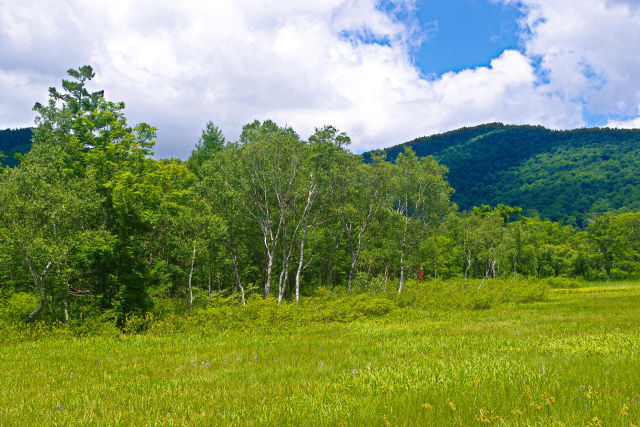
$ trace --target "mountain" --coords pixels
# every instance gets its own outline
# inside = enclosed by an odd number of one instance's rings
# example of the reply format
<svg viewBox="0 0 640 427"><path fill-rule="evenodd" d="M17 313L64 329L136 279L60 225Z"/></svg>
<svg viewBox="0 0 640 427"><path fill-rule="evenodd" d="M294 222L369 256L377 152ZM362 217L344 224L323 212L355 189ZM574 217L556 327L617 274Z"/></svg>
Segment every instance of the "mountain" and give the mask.
<svg viewBox="0 0 640 427"><path fill-rule="evenodd" d="M640 210L640 129L622 130L601 128L554 131L538 126L516 126L492 123L421 138L386 149L387 159L392 161L409 146L420 156L431 155L449 168L449 181L456 191L452 198L463 211L482 204L495 205L499 203L522 207L524 214L560 221L583 227L591 215L609 211L620 212ZM364 153L365 162L370 158L370 153Z"/></svg>
<svg viewBox="0 0 640 427"><path fill-rule="evenodd" d="M0 164L6 166L15 166L18 162L15 158L15 153L23 154L27 153L31 147L32 128L23 128L21 129L10 129L0 130L0 152L4 154L4 158L0 158Z"/></svg>

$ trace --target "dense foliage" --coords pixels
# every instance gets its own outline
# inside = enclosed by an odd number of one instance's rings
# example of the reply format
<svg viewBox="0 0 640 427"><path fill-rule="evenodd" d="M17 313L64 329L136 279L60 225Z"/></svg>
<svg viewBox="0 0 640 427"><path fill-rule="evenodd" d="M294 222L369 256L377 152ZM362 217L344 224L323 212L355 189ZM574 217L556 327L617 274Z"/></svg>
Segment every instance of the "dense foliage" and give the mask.
<svg viewBox="0 0 640 427"><path fill-rule="evenodd" d="M69 70L70 80L63 80L62 89L51 88L48 103L34 106L38 116L31 150L16 167L0 170L0 303L5 322L40 319L70 321L106 316L124 328L132 316L144 316L146 312L183 312L210 304L213 299L230 296L237 305L259 297L273 297L280 303L336 291L377 294L393 287L403 305L429 297L417 293L408 278L457 278L441 290L462 307L487 308L486 299L470 304L477 292L499 278L583 277L588 279L627 278L640 274L640 213L609 214L591 218L584 232L557 222L522 216L522 209L499 204L494 208L484 205L459 213L450 201L451 188L446 180L447 168L430 156L420 157L409 148L394 156L393 163L373 153L366 162L348 150L349 137L330 126L321 127L305 141L293 129L268 121L246 124L238 141L226 141L214 123L207 124L188 161L152 158L156 130L147 124L128 125L123 104L105 100L101 91L89 92L86 86L94 71L88 66ZM480 141L507 130L496 129L475 136ZM509 296L539 293L535 284L526 292ZM553 286L566 286L561 279Z"/></svg>
<svg viewBox="0 0 640 427"><path fill-rule="evenodd" d="M15 166L18 162L16 155L20 156L27 153L31 147L31 141L33 133L33 129L29 128L22 128L20 129L10 129L0 130L0 165L9 166Z"/></svg>
<svg viewBox="0 0 640 427"><path fill-rule="evenodd" d="M501 203L522 207L525 214L585 228L590 217L607 212L627 212L640 210L640 138L640 130L582 129L567 131L553 131L537 126L510 126L494 123L418 139L387 149L388 160L392 161L408 146L420 157L430 155L450 169L450 183L456 192L452 198L462 210L483 204L495 205Z"/></svg>

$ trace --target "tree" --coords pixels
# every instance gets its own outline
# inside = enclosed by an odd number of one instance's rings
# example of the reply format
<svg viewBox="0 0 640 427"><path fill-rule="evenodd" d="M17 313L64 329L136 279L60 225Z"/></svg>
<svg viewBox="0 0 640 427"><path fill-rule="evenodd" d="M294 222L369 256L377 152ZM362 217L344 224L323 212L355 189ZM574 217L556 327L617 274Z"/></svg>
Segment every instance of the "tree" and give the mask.
<svg viewBox="0 0 640 427"><path fill-rule="evenodd" d="M465 290L468 282L469 270L473 260L477 259L480 245L479 240L478 231L480 220L480 216L465 212L460 215L456 215L449 218L450 228L463 254L464 272L464 282Z"/></svg>
<svg viewBox="0 0 640 427"><path fill-rule="evenodd" d="M83 66L76 70L70 69L68 73L72 80L62 80L62 91L51 87L48 105L37 103L34 108L38 114L34 136L34 148L39 144L47 145L58 144L62 146L65 166L78 176L86 177L98 194L101 220L104 228L112 237L108 248L101 248L91 264L92 270L96 275L91 291L98 300L102 308L114 308L122 317L127 312L147 310L151 304L147 294L148 272L148 263L144 260L140 237L152 228L153 195L143 183L143 178L150 170L155 162L149 157L155 144L155 129L144 123L129 128L124 112L125 105L104 100L104 91L89 92L85 85L95 76L90 66Z"/></svg>
<svg viewBox="0 0 640 427"><path fill-rule="evenodd" d="M479 286L479 289L491 273L493 279L497 276L499 268L498 262L501 256L505 246L505 226L504 219L500 212L494 210L487 213L473 213L481 218L478 230L476 231L479 239L479 251L478 258L484 262L485 270L483 279Z"/></svg>
<svg viewBox="0 0 640 427"><path fill-rule="evenodd" d="M241 137L243 144L240 151L240 166L244 174L235 184L242 194L241 203L245 212L259 227L262 233L267 262L265 274L265 296L270 294L276 250L279 246L282 256L282 267L279 283L279 300L281 300L286 288L289 263L291 252L291 241L295 239L300 224L293 225L297 198L301 163L300 152L304 147L296 133L291 128L280 128L271 121L256 122L244 127Z"/></svg>
<svg viewBox="0 0 640 427"><path fill-rule="evenodd" d="M108 236L98 222L98 212L96 208L99 198L88 179L77 175L67 164L62 144L42 143L40 133L33 149L25 157L20 165L6 173L0 185L0 203L3 207L0 217L0 241L11 248L11 252L18 258L19 265L24 265L28 271L40 300L39 306L29 315L29 320L35 320L49 302L55 301L64 314L64 319L69 320L68 300L70 296L81 296L85 294L72 286L81 280L80 258L91 256L92 252L109 241Z"/></svg>
<svg viewBox="0 0 640 427"><path fill-rule="evenodd" d="M601 258L601 267L605 270L607 279L611 278L611 270L615 264L616 254L621 249L622 232L610 215L604 215L590 219L587 229L587 236L594 248Z"/></svg>
<svg viewBox="0 0 640 427"><path fill-rule="evenodd" d="M396 160L396 166L393 170L392 187L393 201L390 209L400 220L399 235L400 261L400 276L398 288L398 293L402 291L404 281L405 263L406 258L411 255L422 240L431 232L435 230L450 207L449 196L452 190L444 178L447 168L440 165L430 156L419 159L410 148L406 148L404 153L399 154Z"/></svg>
<svg viewBox="0 0 640 427"><path fill-rule="evenodd" d="M188 167L199 176L202 165L205 161L212 158L217 153L223 150L224 146L226 145L226 141L222 133L221 129L214 125L212 121L208 121L198 141L187 162Z"/></svg>
<svg viewBox="0 0 640 427"><path fill-rule="evenodd" d="M341 133L331 125L316 129L315 133L309 138L309 147L306 151L307 155L304 160L307 174L306 187L307 196L304 205L302 216L303 221L298 263L295 282L295 301L299 303L302 270L309 264L305 264L305 245L310 231L321 223L330 221L328 217L328 207L333 203L335 186L335 177L339 172L338 168L344 158L349 155L345 148L350 143L350 139L345 133Z"/></svg>
<svg viewBox="0 0 640 427"><path fill-rule="evenodd" d="M188 261L189 270L187 282L189 296L188 301L189 309L193 304L193 288L192 283L194 275L194 267L196 262L207 263L215 262L218 252L222 250L226 229L224 222L207 203L204 199L194 194L186 207L176 219L180 223L175 225L180 231L180 242L186 257ZM208 281L209 295L211 275L209 272ZM242 291L242 300L244 303L244 291ZM213 269L210 264L208 269Z"/></svg>
<svg viewBox="0 0 640 427"><path fill-rule="evenodd" d="M244 194L239 191L238 184L245 179L244 170L238 167L241 146L234 144L230 144L218 155L204 162L202 169L202 178L197 187L197 192L204 202L207 215L219 214L224 223L223 250L221 254L222 261L232 269L233 285L232 289L234 293L240 292L241 300L244 304L245 296L242 273L244 264L246 269L256 260L249 257L247 248L260 245L260 240L250 228L250 217L244 207Z"/></svg>
<svg viewBox="0 0 640 427"><path fill-rule="evenodd" d="M379 211L383 206L387 206L390 201L389 171L391 166L383 160L383 155L373 156L373 164L360 163L357 157L350 158L351 164L342 169L335 193L335 214L339 219L346 242L348 252L350 256L350 265L347 280L347 288L351 292L354 276L362 250L367 246L367 238Z"/></svg>

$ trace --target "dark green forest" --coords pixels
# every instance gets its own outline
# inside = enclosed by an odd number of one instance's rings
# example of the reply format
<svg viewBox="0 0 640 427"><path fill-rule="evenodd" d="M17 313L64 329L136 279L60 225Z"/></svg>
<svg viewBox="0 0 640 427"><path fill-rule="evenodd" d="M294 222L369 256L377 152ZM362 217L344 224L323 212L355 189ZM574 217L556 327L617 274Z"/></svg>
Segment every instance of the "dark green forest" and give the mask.
<svg viewBox="0 0 640 427"><path fill-rule="evenodd" d="M48 103L35 103L37 116L31 148L17 166L0 168L0 315L12 320L69 320L109 314L122 325L130 314L182 312L208 303L212 298L231 298L240 305L250 298L274 298L279 303L337 292L350 294L391 289L394 294L406 294L412 280L455 279L460 285L460 295L471 292L469 280L478 279L478 290L488 280L529 278L563 286L575 278L594 280L635 278L640 274L640 212L616 212L636 206L624 198L638 193L632 175L635 131L594 131L552 132L541 128L488 125L429 138L410 147L393 147L390 155L369 153L366 161L349 150L350 137L331 126L320 127L306 140L292 129L269 120L247 123L237 141L226 141L220 128L209 121L188 159L154 159L155 128L146 123L128 124L123 103L104 100L102 91L90 92L86 86L94 74L90 66L70 70L60 89L50 88ZM557 178L562 174L573 177L579 192L571 197L599 200L584 208L575 222L584 228L539 217L548 206L533 210L524 203L505 204L514 188L527 186L528 195L539 197L570 186ZM481 184L498 189L500 176L513 181L493 197L502 203L480 205L461 210L451 199L455 185L488 195ZM460 167L450 169L421 148L433 141L443 159L458 159ZM604 181L626 183L621 198L613 185L602 186ZM541 169L544 162L553 164L556 178ZM493 166L494 172L478 167L480 159ZM561 135L566 139L561 142L543 135ZM528 182L533 175L549 180ZM618 142L604 144L606 134ZM607 212L595 215L594 204ZM456 143L459 132L467 142Z"/></svg>
<svg viewBox="0 0 640 427"><path fill-rule="evenodd" d="M31 149L31 140L33 132L33 129L29 128L22 128L20 129L10 129L0 130L0 164L6 166L15 166L18 162L15 155L24 155Z"/></svg>
<svg viewBox="0 0 640 427"><path fill-rule="evenodd" d="M496 205L500 203L522 207L525 215L560 221L583 228L591 216L611 212L627 212L640 210L640 140L640 130L595 129L582 129L566 131L554 131L538 126L513 126L494 123L416 139L387 149L387 159L393 161L408 146L420 157L430 155L449 168L449 181L455 190L452 200L464 211L483 204Z"/></svg>

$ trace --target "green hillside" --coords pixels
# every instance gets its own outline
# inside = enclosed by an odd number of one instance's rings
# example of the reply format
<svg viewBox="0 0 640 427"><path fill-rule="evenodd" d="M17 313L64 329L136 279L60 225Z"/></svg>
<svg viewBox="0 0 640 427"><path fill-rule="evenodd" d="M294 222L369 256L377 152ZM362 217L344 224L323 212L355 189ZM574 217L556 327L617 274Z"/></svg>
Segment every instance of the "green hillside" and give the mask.
<svg viewBox="0 0 640 427"><path fill-rule="evenodd" d="M622 212L640 209L640 130L584 129L565 131L554 131L537 126L513 126L494 123L416 139L387 149L388 159L393 161L408 145L420 156L432 155L440 162L449 167L449 181L456 191L453 198L462 210L483 204L495 205L501 203L523 207L525 215L535 215L576 225L583 226L591 214L612 211Z"/></svg>
<svg viewBox="0 0 640 427"><path fill-rule="evenodd" d="M20 129L10 129L0 130L0 152L3 156L0 155L0 164L6 166L14 166L18 163L15 157L15 153L24 154L29 151L31 144L31 139L33 130L30 128L24 128Z"/></svg>

